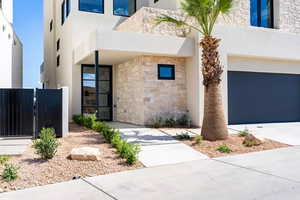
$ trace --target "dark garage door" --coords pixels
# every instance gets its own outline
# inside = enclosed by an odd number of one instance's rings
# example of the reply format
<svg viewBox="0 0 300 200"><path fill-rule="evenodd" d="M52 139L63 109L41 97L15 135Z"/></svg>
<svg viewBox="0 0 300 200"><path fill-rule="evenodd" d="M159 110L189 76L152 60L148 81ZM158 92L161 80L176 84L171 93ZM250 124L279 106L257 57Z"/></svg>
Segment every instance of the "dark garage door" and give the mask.
<svg viewBox="0 0 300 200"><path fill-rule="evenodd" d="M229 71L228 74L228 104L229 124L261 123L280 122L296 122L300 121L300 75L288 74L258 73Z"/></svg>

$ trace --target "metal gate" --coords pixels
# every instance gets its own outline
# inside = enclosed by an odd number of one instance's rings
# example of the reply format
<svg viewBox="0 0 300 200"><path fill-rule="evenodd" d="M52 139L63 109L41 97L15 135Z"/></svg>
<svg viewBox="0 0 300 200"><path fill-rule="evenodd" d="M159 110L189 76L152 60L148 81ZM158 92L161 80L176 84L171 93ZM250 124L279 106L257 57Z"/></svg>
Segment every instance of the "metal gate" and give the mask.
<svg viewBox="0 0 300 200"><path fill-rule="evenodd" d="M42 128L54 128L56 133L57 138L58 137L62 137L62 89L37 89L36 92L36 123L35 128L36 136L38 136L38 134Z"/></svg>
<svg viewBox="0 0 300 200"><path fill-rule="evenodd" d="M52 89L36 89L36 93L33 89L0 89L0 137L37 137L41 129L50 127L55 129L56 135L58 137L62 137L62 90Z"/></svg>
<svg viewBox="0 0 300 200"><path fill-rule="evenodd" d="M33 124L34 112L33 108L34 100L34 89L0 89L0 136L9 137L24 136L24 137L33 135L33 129L34 131Z"/></svg>

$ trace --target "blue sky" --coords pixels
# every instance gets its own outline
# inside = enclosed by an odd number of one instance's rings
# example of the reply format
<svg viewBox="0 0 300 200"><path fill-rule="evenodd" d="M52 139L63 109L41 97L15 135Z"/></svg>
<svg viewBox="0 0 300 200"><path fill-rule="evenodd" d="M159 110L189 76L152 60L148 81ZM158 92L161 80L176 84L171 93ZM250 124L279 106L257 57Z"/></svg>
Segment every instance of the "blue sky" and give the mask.
<svg viewBox="0 0 300 200"><path fill-rule="evenodd" d="M21 40L23 44L23 86L27 88L31 88L42 87L39 83L39 70L41 64L43 60L43 5L42 0L14 0L14 28L17 34Z"/></svg>

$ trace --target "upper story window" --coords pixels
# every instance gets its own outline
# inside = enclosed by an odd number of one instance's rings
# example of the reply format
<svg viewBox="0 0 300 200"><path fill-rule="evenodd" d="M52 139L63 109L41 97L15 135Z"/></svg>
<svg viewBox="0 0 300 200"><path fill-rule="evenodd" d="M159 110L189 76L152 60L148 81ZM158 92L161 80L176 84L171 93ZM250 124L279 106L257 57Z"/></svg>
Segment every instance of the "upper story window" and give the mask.
<svg viewBox="0 0 300 200"><path fill-rule="evenodd" d="M154 0L154 3L156 3L160 0Z"/></svg>
<svg viewBox="0 0 300 200"><path fill-rule="evenodd" d="M71 0L66 0L66 17L68 17L71 11Z"/></svg>
<svg viewBox="0 0 300 200"><path fill-rule="evenodd" d="M104 0L79 0L79 10L82 11L93 12L98 13L102 13L103 15L104 11Z"/></svg>
<svg viewBox="0 0 300 200"><path fill-rule="evenodd" d="M2 9L2 0L0 0L0 9Z"/></svg>
<svg viewBox="0 0 300 200"><path fill-rule="evenodd" d="M113 2L113 6L114 10L113 11L114 15L123 16L129 17L129 16L133 15L136 11L136 0L114 0Z"/></svg>
<svg viewBox="0 0 300 200"><path fill-rule="evenodd" d="M49 25L50 31L51 32L53 28L53 20L51 20Z"/></svg>
<svg viewBox="0 0 300 200"><path fill-rule="evenodd" d="M273 28L274 26L274 17L273 4L273 0L251 0L251 6L250 10L251 16L251 25L253 26L269 28Z"/></svg>
<svg viewBox="0 0 300 200"><path fill-rule="evenodd" d="M60 39L58 39L56 45L56 50L59 51L60 47Z"/></svg>

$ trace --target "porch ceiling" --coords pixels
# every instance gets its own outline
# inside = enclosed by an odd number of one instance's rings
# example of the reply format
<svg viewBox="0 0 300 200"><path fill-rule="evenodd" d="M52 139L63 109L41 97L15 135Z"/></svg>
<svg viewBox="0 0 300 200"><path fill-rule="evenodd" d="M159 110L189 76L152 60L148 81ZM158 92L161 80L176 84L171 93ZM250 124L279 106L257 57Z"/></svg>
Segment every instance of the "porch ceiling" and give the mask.
<svg viewBox="0 0 300 200"><path fill-rule="evenodd" d="M188 38L174 37L166 36L154 35L130 32L112 31L100 31L96 30L91 33L89 37L84 40L74 51L74 64L94 63L94 54L95 50L99 50L100 56L99 60L99 64L118 64L131 59L138 56L143 55L168 56L175 57L190 57L194 55L195 43L194 39Z"/></svg>

